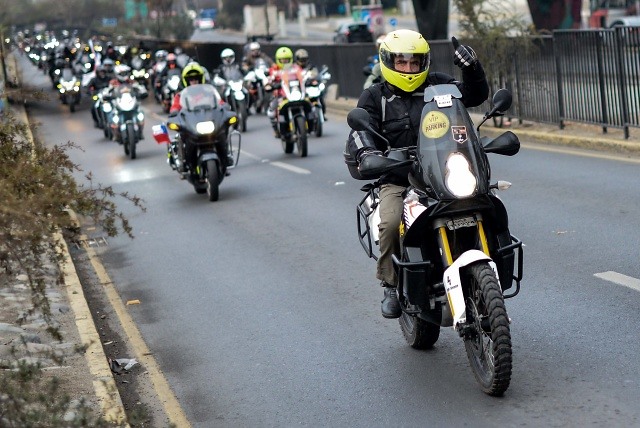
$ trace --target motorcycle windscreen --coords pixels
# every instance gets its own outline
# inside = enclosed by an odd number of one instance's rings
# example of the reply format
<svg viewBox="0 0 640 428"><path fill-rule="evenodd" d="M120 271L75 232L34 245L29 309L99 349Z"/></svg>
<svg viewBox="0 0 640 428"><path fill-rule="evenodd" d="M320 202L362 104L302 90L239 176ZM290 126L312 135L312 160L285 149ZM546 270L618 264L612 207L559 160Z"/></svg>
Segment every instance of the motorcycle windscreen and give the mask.
<svg viewBox="0 0 640 428"><path fill-rule="evenodd" d="M199 109L212 109L217 107L220 102L220 96L215 87L209 84L197 84L186 87L180 94L180 102L181 108L191 112Z"/></svg>
<svg viewBox="0 0 640 428"><path fill-rule="evenodd" d="M62 80L69 81L73 80L75 76L73 70L68 68L64 68L62 71L61 78Z"/></svg>
<svg viewBox="0 0 640 428"><path fill-rule="evenodd" d="M425 91L425 99L430 98L422 111L418 149L419 166L416 171L419 177L426 186L431 187L441 200L448 200L469 198L479 194L485 194L488 190L489 172L482 147L468 112L460 100L461 94L455 85L436 85L432 91Z"/></svg>
<svg viewBox="0 0 640 428"><path fill-rule="evenodd" d="M132 69L137 70L139 70L143 68L143 62L141 58L137 56L133 58L132 57L131 64Z"/></svg>

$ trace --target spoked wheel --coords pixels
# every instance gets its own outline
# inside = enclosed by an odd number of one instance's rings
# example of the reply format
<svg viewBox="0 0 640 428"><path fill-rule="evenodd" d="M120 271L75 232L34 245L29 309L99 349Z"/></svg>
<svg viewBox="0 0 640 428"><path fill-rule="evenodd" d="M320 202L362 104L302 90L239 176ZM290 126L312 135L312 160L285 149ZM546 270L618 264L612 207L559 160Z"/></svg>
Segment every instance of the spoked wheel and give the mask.
<svg viewBox="0 0 640 428"><path fill-rule="evenodd" d="M509 387L512 369L512 348L509 321L499 283L494 272L487 262L482 262L471 266L469 272L471 284L470 291L471 295L467 299L467 319L475 325L475 331L472 337L465 339L465 346L468 358L475 377L485 393L494 396L501 396Z"/></svg>
<svg viewBox="0 0 640 428"><path fill-rule="evenodd" d="M208 197L211 202L219 200L219 186L220 182L217 164L214 160L210 160L206 162L206 182L207 186L206 189Z"/></svg>
<svg viewBox="0 0 640 428"><path fill-rule="evenodd" d="M412 348L421 350L432 348L439 338L440 326L426 321L416 316L403 312L401 316L398 320L403 334L407 342ZM415 309L411 305L410 309Z"/></svg>
<svg viewBox="0 0 640 428"><path fill-rule="evenodd" d="M128 124L126 129L127 135L127 140L124 147L128 147L129 155L131 159L136 159L136 146L137 136L133 124Z"/></svg>
<svg viewBox="0 0 640 428"><path fill-rule="evenodd" d="M297 116L295 119L295 125L297 137L296 143L298 155L301 157L306 157L308 149L308 143L306 123L306 118L303 116Z"/></svg>

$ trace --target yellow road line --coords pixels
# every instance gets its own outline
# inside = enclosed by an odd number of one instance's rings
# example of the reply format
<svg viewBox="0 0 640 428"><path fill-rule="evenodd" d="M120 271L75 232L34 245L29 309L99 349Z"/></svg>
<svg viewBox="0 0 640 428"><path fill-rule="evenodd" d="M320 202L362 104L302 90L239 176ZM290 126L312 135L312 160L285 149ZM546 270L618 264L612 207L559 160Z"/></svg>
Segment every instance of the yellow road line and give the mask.
<svg viewBox="0 0 640 428"><path fill-rule="evenodd" d="M91 264L110 304L114 310L127 337L127 343L133 348L137 361L143 365L147 371L159 400L162 404L166 415L170 422L181 428L189 428L191 425L161 370L133 320L126 308L106 270L92 247L85 248ZM77 223L75 213L70 212L71 215ZM83 235L80 239L87 239Z"/></svg>
<svg viewBox="0 0 640 428"><path fill-rule="evenodd" d="M85 298L81 283L65 242L61 234L57 233L54 238L61 246L61 250L64 260L61 267L64 277L64 281L69 300L70 306L74 314L81 341L87 348L85 355L93 381L94 390L101 406L104 417L107 421L115 423L119 426L130 427L126 421L126 413L114 379L102 346L101 341Z"/></svg>

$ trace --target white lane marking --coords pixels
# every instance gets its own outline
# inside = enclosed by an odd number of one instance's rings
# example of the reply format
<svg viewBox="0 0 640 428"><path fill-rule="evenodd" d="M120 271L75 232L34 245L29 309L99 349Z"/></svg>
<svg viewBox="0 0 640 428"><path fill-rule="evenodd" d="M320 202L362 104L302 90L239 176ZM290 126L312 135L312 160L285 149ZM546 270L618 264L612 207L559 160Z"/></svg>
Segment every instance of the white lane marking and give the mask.
<svg viewBox="0 0 640 428"><path fill-rule="evenodd" d="M635 278L628 276L612 271L605 272L599 273L594 274L595 277L627 287L640 292L640 279Z"/></svg>
<svg viewBox="0 0 640 428"><path fill-rule="evenodd" d="M281 162L277 161L272 162L267 159L263 159L257 156L243 150L241 150L241 154L247 157L251 158L255 160L259 160L264 163L268 163L274 166L296 173L301 174L311 174L311 171Z"/></svg>
<svg viewBox="0 0 640 428"><path fill-rule="evenodd" d="M271 165L282 168L289 171L300 174L308 174L312 173L309 170L290 165L282 162L274 161L276 162L271 162Z"/></svg>
<svg viewBox="0 0 640 428"><path fill-rule="evenodd" d="M244 150L241 150L240 153L241 153L241 157L244 156L248 157L255 160L259 160L263 159L259 157L248 152Z"/></svg>

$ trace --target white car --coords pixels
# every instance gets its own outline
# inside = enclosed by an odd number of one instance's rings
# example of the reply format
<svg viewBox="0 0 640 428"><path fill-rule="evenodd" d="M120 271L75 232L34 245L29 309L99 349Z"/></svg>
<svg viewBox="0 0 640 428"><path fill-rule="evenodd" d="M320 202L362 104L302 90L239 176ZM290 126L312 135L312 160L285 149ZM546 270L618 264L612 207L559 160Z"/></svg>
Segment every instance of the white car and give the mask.
<svg viewBox="0 0 640 428"><path fill-rule="evenodd" d="M197 21L197 28L200 30L205 30L214 29L215 27L215 23L213 19L209 18L199 18Z"/></svg>

